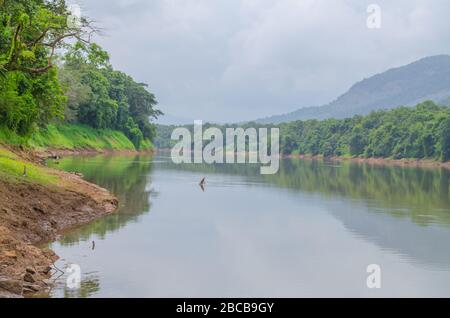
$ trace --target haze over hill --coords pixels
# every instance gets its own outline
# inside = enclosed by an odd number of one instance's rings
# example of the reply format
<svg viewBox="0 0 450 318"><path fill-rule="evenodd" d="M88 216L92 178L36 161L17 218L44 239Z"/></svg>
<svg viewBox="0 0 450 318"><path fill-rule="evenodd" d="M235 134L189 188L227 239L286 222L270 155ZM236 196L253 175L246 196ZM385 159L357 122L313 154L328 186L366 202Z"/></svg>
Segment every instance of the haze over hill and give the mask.
<svg viewBox="0 0 450 318"><path fill-rule="evenodd" d="M194 119L186 118L166 113L162 115L155 121L156 124L163 125L186 125L194 123Z"/></svg>
<svg viewBox="0 0 450 318"><path fill-rule="evenodd" d="M361 81L352 86L348 91L329 104L317 107L305 107L291 113L256 120L261 123L277 123L298 120L336 118L343 118L367 114L374 110L394 108L400 106L412 106L427 100L432 100L438 103L450 104L450 55L439 55L424 58L405 66L394 68Z"/></svg>

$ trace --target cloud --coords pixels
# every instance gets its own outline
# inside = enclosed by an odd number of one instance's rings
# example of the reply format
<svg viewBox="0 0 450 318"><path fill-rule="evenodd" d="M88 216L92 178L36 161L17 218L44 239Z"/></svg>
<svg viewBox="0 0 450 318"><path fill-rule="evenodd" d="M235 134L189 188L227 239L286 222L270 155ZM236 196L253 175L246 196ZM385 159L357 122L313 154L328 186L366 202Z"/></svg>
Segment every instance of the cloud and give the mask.
<svg viewBox="0 0 450 318"><path fill-rule="evenodd" d="M107 36L97 40L111 53L113 64L118 68L129 73L138 80L149 83L152 90L157 96L162 110L178 116L218 121L240 121L294 110L301 107L319 105L330 101L346 90L355 82L392 67L403 65L428 55L450 53L450 21L445 17L450 8L448 1L432 0L363 1L358 0L190 0L79 0L85 13L100 22ZM375 1L382 9L382 29L375 30L366 28L367 6Z"/></svg>

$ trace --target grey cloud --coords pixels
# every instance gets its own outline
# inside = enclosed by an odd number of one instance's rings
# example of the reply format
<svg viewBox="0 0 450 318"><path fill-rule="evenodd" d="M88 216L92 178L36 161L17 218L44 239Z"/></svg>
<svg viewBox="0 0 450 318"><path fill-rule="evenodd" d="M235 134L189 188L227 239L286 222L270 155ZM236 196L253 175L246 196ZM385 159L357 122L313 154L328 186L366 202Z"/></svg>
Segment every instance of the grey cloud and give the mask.
<svg viewBox="0 0 450 318"><path fill-rule="evenodd" d="M329 101L345 91L355 82L392 67L403 65L427 55L450 53L450 21L446 16L450 8L450 2L442 0L417 0L377 1L345 0L339 1L317 0L165 0L78 0L85 12L98 21L106 30L107 37L98 38L98 42L111 52L113 65L140 80L148 83L159 99L161 110L178 116L217 121L238 121L291 111L301 107L319 105ZM375 1L382 7L382 29L370 30L366 28L367 6Z"/></svg>

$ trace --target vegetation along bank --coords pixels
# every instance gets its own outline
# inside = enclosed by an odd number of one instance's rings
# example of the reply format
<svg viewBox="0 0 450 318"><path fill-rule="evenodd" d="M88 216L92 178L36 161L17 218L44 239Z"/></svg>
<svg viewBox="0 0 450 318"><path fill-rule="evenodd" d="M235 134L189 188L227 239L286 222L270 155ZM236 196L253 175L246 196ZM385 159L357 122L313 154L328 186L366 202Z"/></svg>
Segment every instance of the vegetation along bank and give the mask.
<svg viewBox="0 0 450 318"><path fill-rule="evenodd" d="M57 257L53 252L40 247L41 243L54 240L60 232L114 211L117 205L117 199L105 190L82 180L80 176L46 168L35 154L51 155L61 150L67 152L142 151L152 150L155 127L150 121L162 113L156 109L157 101L146 85L138 82L126 74L113 68L109 61L109 54L92 41L92 35L99 32L93 22L84 17L73 23L66 1L26 0L0 0L0 297L19 297L41 291L51 286L51 278L58 270L52 265Z"/></svg>
<svg viewBox="0 0 450 318"><path fill-rule="evenodd" d="M226 125L220 127L224 134L227 127L240 127L244 128L255 127L280 128L280 150L283 156L310 158L335 158L376 163L397 163L429 166L432 165L447 166L450 159L450 108L428 101L413 107L401 107L390 110L383 110L375 111L365 116L358 115L351 118L339 119L295 121L281 124L271 124L249 123L237 125ZM154 141L156 147L166 149L172 147L175 142L171 140L171 133L176 126L157 126L158 135ZM193 125L185 126L192 131ZM212 125L206 124L204 130Z"/></svg>

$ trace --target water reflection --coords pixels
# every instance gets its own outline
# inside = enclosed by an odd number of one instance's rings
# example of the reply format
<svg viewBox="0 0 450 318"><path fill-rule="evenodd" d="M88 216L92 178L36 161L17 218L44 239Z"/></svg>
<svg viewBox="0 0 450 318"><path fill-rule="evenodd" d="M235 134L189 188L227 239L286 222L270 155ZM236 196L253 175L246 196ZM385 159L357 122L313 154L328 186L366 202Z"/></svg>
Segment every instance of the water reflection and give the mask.
<svg viewBox="0 0 450 318"><path fill-rule="evenodd" d="M137 222L140 215L149 212L151 208L151 197L158 195L151 187L152 156L123 155L117 156L81 156L64 158L57 167L67 171L76 172L81 172L86 180L101 186L109 190L117 196L120 202L120 206L118 212L99 220L97 220L79 229L64 236L60 242L64 245L68 245L86 240L93 234L97 234L101 239L105 237L106 233L113 232L118 230L130 222Z"/></svg>
<svg viewBox="0 0 450 318"><path fill-rule="evenodd" d="M216 165L212 166L196 165L175 165L167 160L164 168L229 174L244 175L254 183L255 178L276 186L303 192L317 193L332 198L337 196L353 200L353 202L332 201L332 205L328 209L336 219L340 220L349 231L387 250L392 250L416 263L443 269L450 269L450 253L447 246L450 241L450 231L446 228L426 227L433 224L450 226L450 190L449 186L450 174L449 169L426 169L414 167L382 166L331 161L286 159L281 162L279 174L272 176L258 176L258 167L254 166L250 170L248 165Z"/></svg>
<svg viewBox="0 0 450 318"><path fill-rule="evenodd" d="M421 217L421 224L427 223L429 226L423 225L418 225L405 218L392 217L392 213L384 209L375 209L370 205L359 204L353 206L351 211L346 204L334 204L330 210L335 218L342 222L346 229L361 238L375 244L384 250L392 252L397 255L401 255L403 259L411 263L420 265L431 269L446 270L450 270L450 254L449 250L450 232L448 227L436 226L429 225L432 223L438 223L439 219L432 219L430 214L426 215L429 218Z"/></svg>
<svg viewBox="0 0 450 318"><path fill-rule="evenodd" d="M95 275L87 274L87 278L83 279L80 284L80 288L75 289L71 289L66 286L63 287L64 291L64 298L86 298L90 297L94 295L100 291L100 281Z"/></svg>
<svg viewBox="0 0 450 318"><path fill-rule="evenodd" d="M162 155L156 158L146 156L80 157L63 159L58 167L66 170L83 172L85 178L113 191L122 202L118 213L92 223L66 235L52 247L68 262L76 261L92 274L83 277L82 290L74 292L62 286L51 295L59 297L125 296L227 297L324 296L399 295L450 295L450 254L448 250L450 231L449 171L445 169L426 169L290 159L282 160L278 175L261 176L257 165L176 165L167 157ZM375 260L380 261L390 278L381 294L373 294L365 289L365 266ZM206 176L205 193L199 187L199 181ZM92 240L99 240L95 250L90 249Z"/></svg>
<svg viewBox="0 0 450 318"><path fill-rule="evenodd" d="M313 160L287 159L281 160L279 174L262 176L259 173L259 167L255 165L226 165L174 164L167 158L160 167L164 169L245 176L248 183L261 183L303 192L316 193L330 197L339 196L359 201L364 201L376 210L398 217L407 217L417 224L424 225L436 223L450 226L450 170L444 168L440 169L426 169L413 167L383 166L345 162L340 162Z"/></svg>

